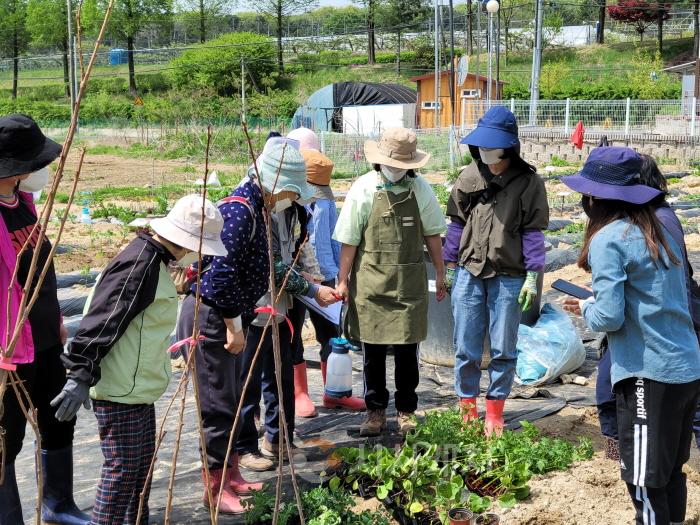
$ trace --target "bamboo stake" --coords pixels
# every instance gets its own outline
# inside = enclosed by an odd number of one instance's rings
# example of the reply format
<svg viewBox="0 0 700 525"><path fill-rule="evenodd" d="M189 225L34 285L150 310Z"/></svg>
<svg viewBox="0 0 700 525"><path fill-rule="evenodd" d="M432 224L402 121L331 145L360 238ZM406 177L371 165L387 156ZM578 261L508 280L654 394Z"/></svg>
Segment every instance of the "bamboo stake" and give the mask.
<svg viewBox="0 0 700 525"><path fill-rule="evenodd" d="M164 521L165 525L170 525L170 514L172 509L173 489L174 485L181 438L184 425L184 414L186 405L188 381L185 384L182 393L175 445L171 462L171 470L167 492L167 496Z"/></svg>
<svg viewBox="0 0 700 525"><path fill-rule="evenodd" d="M41 224L37 245L42 245L45 236L46 226L50 217L59 183L61 182L67 159L77 127L80 107L94 63L96 59L98 50L103 38L113 5L114 0L109 0L101 28L95 43L85 76L81 81L71 121L66 138L64 142L58 165L51 188L47 196L47 200L41 215L41 220L36 222ZM27 293L29 288L25 285L23 292L13 333L9 343L3 351L4 357L11 358L21 332L21 328L28 319L27 302ZM32 284L36 270L39 251L35 250L26 279L27 283ZM0 400L6 389L7 375L6 371L0 369ZM43 281L41 277L37 282L33 296L38 296ZM6 335L10 333L8 328ZM37 226L36 224L33 233Z"/></svg>
<svg viewBox="0 0 700 525"><path fill-rule="evenodd" d="M48 270L52 264L53 258L64 229L75 194L82 169L86 149L82 149L80 158L67 204L63 216L60 221L59 230L55 242L52 246L32 295L32 300L26 310L30 311L38 297L41 286ZM6 390L7 381L10 376L5 369L0 371L0 418L4 412L4 405L3 401ZM0 449L3 453L0 457L0 480L4 480L4 468L5 464L4 429L0 429L0 442ZM17 260L22 256L35 232L39 221L34 226L30 235L21 248ZM16 279L19 265L16 263L8 294L8 312L12 291L12 280ZM27 417L34 431L37 443L41 442L38 425ZM29 405L27 413L37 413L28 394L25 389L27 401ZM41 474L41 458L37 458L36 468L38 473ZM41 252L41 244L37 243L34 255ZM41 487L39 483L37 502L41 500ZM26 279L25 290L31 283L29 274ZM24 385L20 384L24 390Z"/></svg>
<svg viewBox="0 0 700 525"><path fill-rule="evenodd" d="M175 392L168 405L160 422L158 436L156 440L156 444L144 485L139 496L139 506L136 523L140 523L145 499L145 488L152 478L156 459L163 441L167 433L165 426L167 419L174 403L188 379L185 373L183 373ZM192 356L188 355L187 367Z"/></svg>
<svg viewBox="0 0 700 525"><path fill-rule="evenodd" d="M198 250L198 268L197 275L192 340L190 344L190 352L196 353L197 340L200 333L198 325L199 321L199 312L201 304L202 247L204 227L204 215L207 191L207 181L209 173L209 159L212 137L212 130L211 125L207 125L207 140L205 154L205 171L203 179L202 194L202 217L200 227L200 240ZM200 443L200 453L204 472L210 515L210 520L213 525L217 524L214 506L211 505L212 499L212 494L210 480L210 474L207 457L206 443L201 415L201 403L198 388L199 387L196 372L196 358L194 358L191 365L194 395L196 403Z"/></svg>
<svg viewBox="0 0 700 525"><path fill-rule="evenodd" d="M279 457L279 464L276 494L275 512L273 516L273 525L277 525L278 520L281 495L281 480L283 473L283 457L285 444L287 436L287 428L285 414L284 400L281 377L281 360L279 334L279 325L273 322L272 329L273 352L275 356L275 371L278 393L280 411L279 422L280 426ZM270 269L270 285L271 297L277 298L274 271L274 260L272 246L271 220L269 211L265 206L263 215L267 226L268 258ZM301 525L305 525L302 502L296 479L296 473L291 450L291 445L287 442L286 447L292 483L299 512ZM256 178L262 191L262 184L260 179L249 133L245 122L243 122L243 128L254 165L257 177ZM277 172L273 191L277 184L287 144L283 148L281 159ZM301 247L296 255L301 254Z"/></svg>
<svg viewBox="0 0 700 525"><path fill-rule="evenodd" d="M204 225L204 214L206 202L207 181L209 162L209 157L212 129L208 125L208 135L205 156L205 169L204 184L202 190L202 212L200 226L200 236L198 248L198 266L192 341L188 347L187 363L175 395L172 397L161 423L161 432L156 443L156 453L159 449L165 435L164 428L168 414L182 386L187 384L192 372L193 387L197 409L197 414L200 439L200 452L204 470L207 487L209 487L209 471L206 459L206 444L204 440L203 426L196 377L196 360L194 356L196 351L197 339L199 335L198 324L199 308L201 304L201 284L202 248ZM145 488L152 478L156 455L154 453L144 485L140 494L139 505L136 523L140 523L143 511L145 496ZM168 518L167 509L172 506L172 493L169 489L166 505L166 518ZM174 461L176 461L180 442L178 437L174 454ZM210 514L211 524L215 523L213 509L210 505ZM176 469L176 463L171 463L172 471ZM211 490L208 488L208 497L211 502ZM174 471L170 476L174 479ZM178 424L182 424L181 418Z"/></svg>
<svg viewBox="0 0 700 525"><path fill-rule="evenodd" d="M34 432L36 437L35 448L35 478L37 485L37 496L35 506L35 515L36 525L41 525L41 506L43 498L43 478L41 456L41 437L38 425L38 412L33 406L30 397L17 373L13 371L10 374L10 381L17 399L19 406ZM27 401L27 406L22 400L22 393Z"/></svg>

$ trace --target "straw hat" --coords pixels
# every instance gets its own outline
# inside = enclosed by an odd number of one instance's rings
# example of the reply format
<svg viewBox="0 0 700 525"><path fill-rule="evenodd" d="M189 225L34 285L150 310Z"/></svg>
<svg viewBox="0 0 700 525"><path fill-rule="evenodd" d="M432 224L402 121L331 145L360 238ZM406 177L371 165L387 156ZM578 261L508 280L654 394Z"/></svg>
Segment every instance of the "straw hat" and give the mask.
<svg viewBox="0 0 700 525"><path fill-rule="evenodd" d="M404 128L387 128L381 135L378 141L366 141L364 147L367 161L372 164L378 164L401 169L417 169L426 165L430 157L430 154L417 149L417 139L415 133L411 130Z"/></svg>
<svg viewBox="0 0 700 525"><path fill-rule="evenodd" d="M203 230L202 229L202 197L198 195L188 195L178 200L166 217L155 219L149 224L155 233L169 241L182 247L195 252L199 251L200 241L200 231L202 231L202 255L224 256L228 253L221 239L221 233L224 223L223 217L217 207L208 200L205 200Z"/></svg>

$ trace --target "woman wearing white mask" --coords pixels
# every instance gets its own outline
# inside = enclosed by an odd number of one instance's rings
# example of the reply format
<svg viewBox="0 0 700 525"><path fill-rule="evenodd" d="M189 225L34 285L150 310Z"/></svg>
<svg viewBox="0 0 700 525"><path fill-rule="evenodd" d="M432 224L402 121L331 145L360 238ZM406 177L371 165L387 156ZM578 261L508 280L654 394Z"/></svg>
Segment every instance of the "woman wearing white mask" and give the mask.
<svg viewBox="0 0 700 525"><path fill-rule="evenodd" d="M485 433L500 435L504 426L503 409L515 376L517 335L522 311L527 311L536 299L538 273L543 270L545 261L544 230L548 226L549 213L544 182L537 176L535 168L521 158L516 117L508 109L498 106L489 110L480 120L477 127L461 141L469 146L474 161L461 172L452 190L446 211L450 219L443 255L448 268L447 281L451 290L452 306L455 325L454 336L456 351L455 386L465 420L477 419L476 403L480 392L481 362L485 335L489 333L491 352L489 371L490 382L486 395Z"/></svg>
<svg viewBox="0 0 700 525"><path fill-rule="evenodd" d="M69 371L67 383L51 405L57 406L56 418L61 421L73 419L81 405L89 406L92 397L104 461L91 522L96 525L135 524L141 493L147 503L150 486L147 475L155 450L156 429L154 404L166 390L171 376L170 356L167 351L176 322L178 305L177 294L168 265L176 260L179 266L188 266L197 259L200 246L203 255L222 255L227 252L220 238L224 221L218 209L208 200L203 203L200 195L189 195L180 199L166 217L153 220L150 225L155 234L140 232L107 266L100 276L88 301L85 314L64 360ZM144 505L141 523L148 523L148 506Z"/></svg>
<svg viewBox="0 0 700 525"><path fill-rule="evenodd" d="M389 128L384 131L378 141L365 142L365 156L374 169L357 180L350 188L336 225L334 239L342 243L337 293L347 301L346 332L350 339L361 342L364 358L365 399L368 412L359 432L364 436L378 436L385 428L389 393L386 387L386 356L389 346L394 348L396 390L395 397L399 429L404 434L416 427L415 413L418 401L416 390L419 381L418 344L427 337L428 286L424 255L424 244L435 266L438 301L445 297L444 276L440 236L445 230L445 220L436 198L428 183L413 171L426 165L430 155L417 149L416 133L404 128Z"/></svg>
<svg viewBox="0 0 700 525"><path fill-rule="evenodd" d="M72 473L73 458L72 449L75 417L58 422L54 416L56 409L49 404L66 383L65 369L60 360L66 338L59 307L55 270L52 263L40 287L39 297L23 327L12 357L2 355L14 332L14 324L19 313L19 305L38 237L38 229L32 234L37 222L37 215L31 192L42 190L48 181L48 166L61 153L61 146L45 137L35 122L26 115L10 115L0 119L0 322L3 329L0 338L0 366L15 368L37 410L42 449L43 483L42 521L74 525L89 524L89 516L79 510L74 501ZM4 430L4 479L0 487L0 525L23 524L22 511L15 473L15 460L21 449L25 433L26 421L13 389L8 387L3 398L4 411L0 423L0 433ZM45 237L39 249L38 270L34 277L34 284L50 253L52 243ZM10 334L5 333L7 311L10 313ZM29 238L27 248L19 260L16 255ZM12 295L7 293L15 269L18 277L12 284ZM35 292L31 286L29 294Z"/></svg>

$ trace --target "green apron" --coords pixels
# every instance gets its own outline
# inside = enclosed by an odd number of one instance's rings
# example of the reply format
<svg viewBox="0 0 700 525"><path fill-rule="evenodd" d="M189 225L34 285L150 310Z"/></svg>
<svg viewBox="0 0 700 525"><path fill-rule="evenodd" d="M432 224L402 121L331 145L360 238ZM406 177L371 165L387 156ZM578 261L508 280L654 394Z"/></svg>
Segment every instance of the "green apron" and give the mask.
<svg viewBox="0 0 700 525"><path fill-rule="evenodd" d="M419 208L414 192L410 189L398 194L379 188L374 197L372 209L356 254L349 286L349 301L346 323L347 334L351 339L372 344L408 344L422 342L427 336L428 290L427 276L423 249L424 241Z"/></svg>

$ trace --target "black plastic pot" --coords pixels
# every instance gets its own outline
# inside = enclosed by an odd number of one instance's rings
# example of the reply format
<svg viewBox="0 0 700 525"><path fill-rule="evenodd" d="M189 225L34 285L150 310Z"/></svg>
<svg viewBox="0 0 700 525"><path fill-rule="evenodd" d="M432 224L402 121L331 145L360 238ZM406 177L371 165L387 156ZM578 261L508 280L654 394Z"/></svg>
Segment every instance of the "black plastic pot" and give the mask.
<svg viewBox="0 0 700 525"><path fill-rule="evenodd" d="M426 340L420 344L420 359L426 363L444 366L454 366L455 358L455 352L453 342L454 325L451 304L449 296L439 303L435 300L435 269L426 254L426 262L429 285L428 333ZM538 294L534 303L528 312L523 313L521 323L530 326L534 325L539 318L543 277L541 272L538 279ZM484 358L482 362L482 369L486 368L490 359L490 347L488 334L484 343Z"/></svg>
<svg viewBox="0 0 700 525"><path fill-rule="evenodd" d="M500 518L498 515L491 513L488 513L480 515L476 518L476 525L500 525Z"/></svg>
<svg viewBox="0 0 700 525"><path fill-rule="evenodd" d="M474 516L473 512L471 510L464 508L452 508L448 513L448 517L450 525L472 525Z"/></svg>

